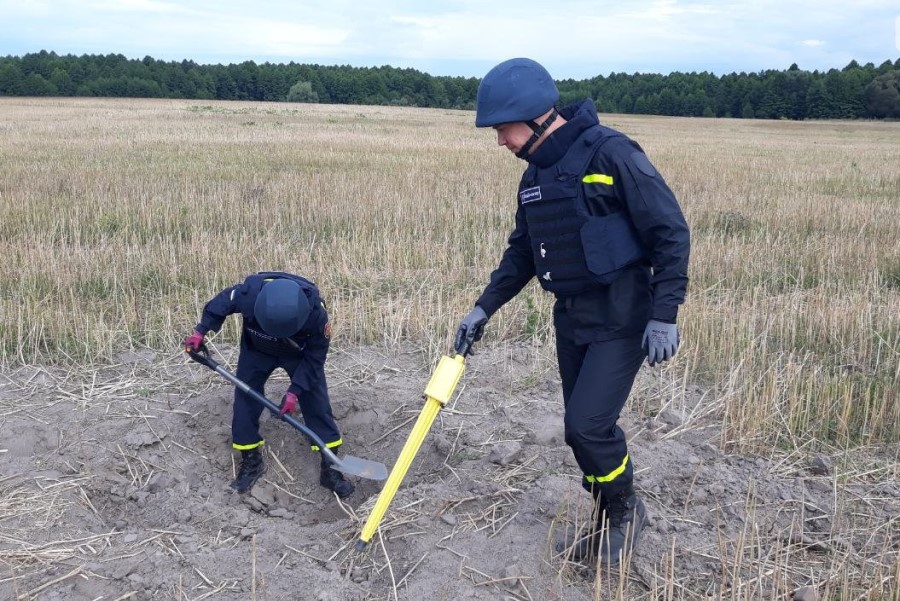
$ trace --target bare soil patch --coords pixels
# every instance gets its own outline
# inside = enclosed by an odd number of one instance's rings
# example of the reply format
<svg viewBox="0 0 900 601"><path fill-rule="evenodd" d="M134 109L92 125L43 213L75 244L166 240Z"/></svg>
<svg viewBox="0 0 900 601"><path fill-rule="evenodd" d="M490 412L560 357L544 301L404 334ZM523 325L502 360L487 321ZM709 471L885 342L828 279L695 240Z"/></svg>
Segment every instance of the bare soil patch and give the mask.
<svg viewBox="0 0 900 601"><path fill-rule="evenodd" d="M527 599L534 600L748 598L784 599L804 585L821 595L843 590L870 591L868 598L888 598L897 573L900 503L896 457L775 452L767 459L726 453L714 391L677 389L662 371L643 368L623 418L651 521L628 569L611 571L576 565L553 553L552 541L566 528L584 526L589 496L580 489L577 467L563 439L562 403L558 377L544 347L504 345L471 356L456 398L439 415L371 544L361 554L352 550L381 484L357 479L357 491L344 503L317 484L318 460L299 433L274 419L264 419L268 472L249 495L236 495L227 487L236 465L230 448L231 387L200 365L146 352L124 353L118 365L73 372L39 366L0 371L0 599L81 601L138 599L223 600ZM328 371L334 409L349 453L393 465L418 413L433 360L414 347L346 349L331 354ZM284 378L269 383L268 396L277 398L287 386ZM234 349L218 349L233 365Z"/></svg>

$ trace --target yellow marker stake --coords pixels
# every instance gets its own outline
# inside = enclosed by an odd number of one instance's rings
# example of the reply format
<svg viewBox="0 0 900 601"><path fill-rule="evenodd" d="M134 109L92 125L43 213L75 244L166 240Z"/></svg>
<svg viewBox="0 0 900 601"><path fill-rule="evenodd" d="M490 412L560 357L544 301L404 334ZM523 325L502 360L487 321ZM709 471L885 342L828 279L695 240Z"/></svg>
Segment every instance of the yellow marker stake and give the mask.
<svg viewBox="0 0 900 601"><path fill-rule="evenodd" d="M363 550L374 534L433 422L441 408L448 403L465 369L464 355L458 354L452 359L446 355L442 357L429 382L425 389L426 403L397 459L356 544L356 550Z"/></svg>

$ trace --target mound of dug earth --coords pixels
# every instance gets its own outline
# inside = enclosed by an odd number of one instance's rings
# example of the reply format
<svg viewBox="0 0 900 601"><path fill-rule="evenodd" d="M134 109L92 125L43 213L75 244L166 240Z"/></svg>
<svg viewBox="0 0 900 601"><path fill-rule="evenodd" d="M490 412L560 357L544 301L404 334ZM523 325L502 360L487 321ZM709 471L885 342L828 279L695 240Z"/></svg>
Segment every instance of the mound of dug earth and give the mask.
<svg viewBox="0 0 900 601"><path fill-rule="evenodd" d="M896 564L900 488L877 457L869 459L874 471L850 479L842 469L846 458L791 455L768 459L733 456L723 451L715 395L666 380L666 372L644 368L623 419L651 521L629 566L613 571L575 564L553 552L553 540L567 528L583 526L590 506L564 438L559 381L546 349L505 345L471 357L454 401L440 413L370 545L362 553L352 550L380 489L380 483L356 479L357 491L343 503L318 484L318 459L298 432L275 420L263 418L268 470L249 495L236 495L227 487L237 465L230 449L231 387L213 373L181 358L129 353L120 364L70 373L36 366L0 373L0 599L85 601L134 599L229 600L523 599L528 600L751 598L821 598L840 587L874 590ZM333 405L349 453L392 465L423 405L422 392L435 359L414 348L391 350L364 348L333 352L328 369ZM269 382L268 397L277 399L287 386L285 379ZM219 349L226 359L234 360L233 349Z"/></svg>

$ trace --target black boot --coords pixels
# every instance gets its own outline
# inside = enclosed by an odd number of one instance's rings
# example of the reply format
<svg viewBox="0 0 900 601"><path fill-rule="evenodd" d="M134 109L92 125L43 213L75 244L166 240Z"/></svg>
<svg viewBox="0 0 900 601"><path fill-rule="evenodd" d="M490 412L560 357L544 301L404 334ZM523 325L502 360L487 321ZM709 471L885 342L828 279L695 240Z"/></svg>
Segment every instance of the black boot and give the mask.
<svg viewBox="0 0 900 601"><path fill-rule="evenodd" d="M599 488L594 488L590 491L594 499L590 519L590 525L587 532L567 532L564 538L557 540L555 547L557 553L564 553L573 561L579 562L595 559L600 540L600 532L606 519L608 504L608 499L605 495L601 495Z"/></svg>
<svg viewBox="0 0 900 601"><path fill-rule="evenodd" d="M619 563L621 554L628 554L635 546L642 530L647 522L646 511L643 502L630 486L621 492L609 497L602 495L596 496L591 526L588 532L577 539L572 535L556 543L556 550L560 553L565 552L575 562L595 561L599 558L600 562L607 565L615 565Z"/></svg>
<svg viewBox="0 0 900 601"><path fill-rule="evenodd" d="M619 561L629 555L636 546L641 532L648 522L645 505L630 486L628 489L610 498L607 509L608 517L607 529L601 532L599 544L600 562L609 565L617 565Z"/></svg>
<svg viewBox="0 0 900 601"><path fill-rule="evenodd" d="M341 472L331 468L330 463L323 454L321 463L320 482L321 485L337 494L339 498L345 498L351 495L355 489L354 485L350 482L346 480Z"/></svg>
<svg viewBox="0 0 900 601"><path fill-rule="evenodd" d="M248 492L262 475L266 472L266 467L261 452L257 449L253 449L246 451L241 451L242 458L238 476L230 485L233 489L242 494Z"/></svg>

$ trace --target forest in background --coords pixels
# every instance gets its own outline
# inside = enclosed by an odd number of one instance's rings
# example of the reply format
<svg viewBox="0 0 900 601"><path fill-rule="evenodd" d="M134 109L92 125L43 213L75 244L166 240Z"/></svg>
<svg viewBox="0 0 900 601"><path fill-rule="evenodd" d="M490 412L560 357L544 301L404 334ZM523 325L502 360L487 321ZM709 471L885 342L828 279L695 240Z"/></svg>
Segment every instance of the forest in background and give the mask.
<svg viewBox="0 0 900 601"><path fill-rule="evenodd" d="M434 76L409 68L281 63L198 64L192 60L164 61L152 58L130 59L120 54L94 55L61 55L44 50L19 56L0 57L0 96L72 96L274 101L343 104L409 106L473 110L479 79L474 77ZM558 80L562 104L591 97L601 113L805 120L809 119L900 118L900 58L879 64L851 62L843 68L809 72L793 64L788 69L718 75L707 72L656 74L613 73L582 80Z"/></svg>

